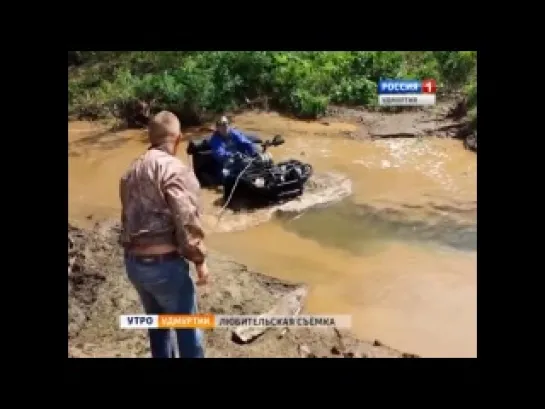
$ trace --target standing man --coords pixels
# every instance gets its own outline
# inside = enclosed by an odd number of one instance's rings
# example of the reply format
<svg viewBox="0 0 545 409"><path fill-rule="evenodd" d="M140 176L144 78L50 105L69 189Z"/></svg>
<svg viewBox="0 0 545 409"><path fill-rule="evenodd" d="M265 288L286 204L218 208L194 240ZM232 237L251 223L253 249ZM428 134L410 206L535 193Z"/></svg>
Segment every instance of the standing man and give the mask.
<svg viewBox="0 0 545 409"><path fill-rule="evenodd" d="M125 263L128 276L138 292L146 314L193 314L197 312L196 290L189 273L189 261L194 263L198 278L197 285L207 283L206 249L203 243L205 234L201 225L198 199L200 187L191 169L186 166L175 156L182 137L180 123L177 117L171 112L163 111L150 119L148 126L150 148L132 163L120 181L120 196L122 207L122 231L121 240L125 250ZM177 329L173 338L170 330L150 329L149 334L152 358L172 358L178 353L181 358L204 358L201 331L196 329Z"/></svg>

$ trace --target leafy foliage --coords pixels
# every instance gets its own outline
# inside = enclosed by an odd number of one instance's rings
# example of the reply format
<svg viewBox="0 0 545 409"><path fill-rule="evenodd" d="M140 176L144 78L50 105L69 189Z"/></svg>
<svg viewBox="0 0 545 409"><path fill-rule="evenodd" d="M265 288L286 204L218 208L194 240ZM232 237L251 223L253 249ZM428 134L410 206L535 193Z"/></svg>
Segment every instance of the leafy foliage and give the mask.
<svg viewBox="0 0 545 409"><path fill-rule="evenodd" d="M323 114L330 103L346 105L373 105L377 102L376 83L381 78L435 78L443 88L466 91L471 106L476 106L476 52L380 52L345 51L341 52L286 52L270 51L248 52L136 52L110 51L106 52L72 51L68 54L69 76L69 114L80 114L92 111L97 117L115 111L115 107L137 99L146 100L156 99L159 107L198 116L205 112L221 112L243 105L246 100L266 96L275 108L301 117L314 118Z"/></svg>

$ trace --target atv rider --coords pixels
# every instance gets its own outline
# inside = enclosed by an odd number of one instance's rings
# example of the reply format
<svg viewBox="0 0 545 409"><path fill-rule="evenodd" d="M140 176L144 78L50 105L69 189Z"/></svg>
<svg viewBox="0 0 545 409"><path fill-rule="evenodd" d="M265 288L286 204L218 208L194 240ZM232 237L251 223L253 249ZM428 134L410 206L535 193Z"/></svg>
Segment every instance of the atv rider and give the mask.
<svg viewBox="0 0 545 409"><path fill-rule="evenodd" d="M258 149L250 139L240 131L232 128L229 125L229 120L223 115L216 123L216 130L212 135L209 142L212 150L212 155L218 164L218 171L220 180L223 180L223 170L227 161L237 153L245 154L251 156L259 154Z"/></svg>

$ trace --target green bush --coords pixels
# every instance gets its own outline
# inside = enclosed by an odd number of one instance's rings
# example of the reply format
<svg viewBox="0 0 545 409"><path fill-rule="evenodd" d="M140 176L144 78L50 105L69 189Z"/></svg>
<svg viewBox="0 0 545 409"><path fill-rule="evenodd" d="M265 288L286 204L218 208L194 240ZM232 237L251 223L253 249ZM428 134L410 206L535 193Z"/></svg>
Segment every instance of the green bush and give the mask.
<svg viewBox="0 0 545 409"><path fill-rule="evenodd" d="M315 118L323 114L329 103L344 105L375 105L377 100L377 81L382 78L434 78L448 89L460 89L466 92L473 107L476 103L476 52L315 52L280 52L274 51L246 52L92 52L74 51L69 53L69 114L80 115L91 112L97 117L114 111L117 106L137 99L148 100L155 99L159 108L168 109L184 115L202 116L206 112L215 113L239 107L247 100L267 96L273 108L302 117Z"/></svg>
<svg viewBox="0 0 545 409"><path fill-rule="evenodd" d="M440 78L444 81L446 85L453 88L457 88L463 86L472 77L472 73L476 71L476 52L472 51L456 52L450 52L443 51L434 53L438 63L439 73Z"/></svg>

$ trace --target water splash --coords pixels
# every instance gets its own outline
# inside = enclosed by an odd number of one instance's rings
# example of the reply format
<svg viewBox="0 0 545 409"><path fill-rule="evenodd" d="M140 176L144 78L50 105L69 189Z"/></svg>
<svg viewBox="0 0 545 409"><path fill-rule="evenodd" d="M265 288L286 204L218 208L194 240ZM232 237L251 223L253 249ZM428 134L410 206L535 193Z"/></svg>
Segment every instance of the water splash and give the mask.
<svg viewBox="0 0 545 409"><path fill-rule="evenodd" d="M259 225L268 221L278 214L288 214L295 215L306 211L312 208L316 208L328 206L343 199L351 194L352 190L352 183L344 174L332 173L327 173L315 174L309 181L303 195L295 199L279 205L275 205L264 209L236 212L228 210L223 214L219 223L218 223L216 214L207 213L204 217L205 223L210 231L220 233L238 231Z"/></svg>

